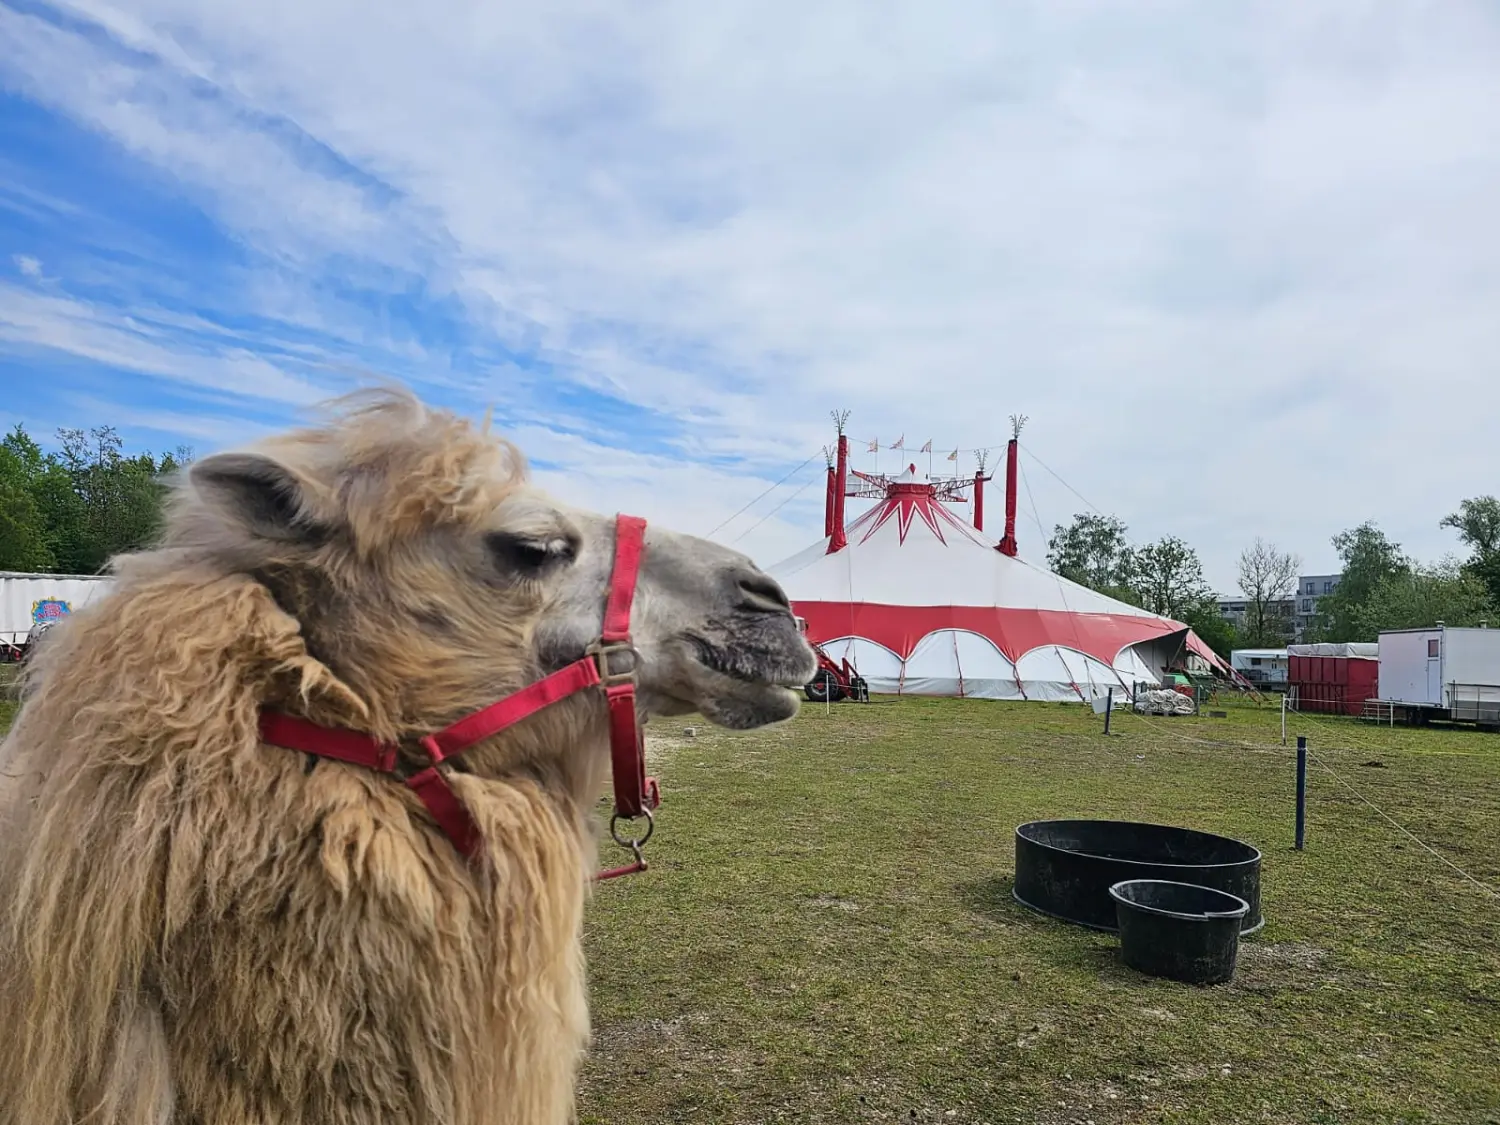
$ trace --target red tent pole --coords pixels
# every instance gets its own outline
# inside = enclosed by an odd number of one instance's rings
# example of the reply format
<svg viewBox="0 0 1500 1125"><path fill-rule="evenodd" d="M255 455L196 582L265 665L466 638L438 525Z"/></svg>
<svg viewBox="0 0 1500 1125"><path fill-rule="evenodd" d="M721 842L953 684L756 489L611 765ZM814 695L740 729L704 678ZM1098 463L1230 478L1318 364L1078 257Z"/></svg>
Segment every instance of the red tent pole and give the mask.
<svg viewBox="0 0 1500 1125"><path fill-rule="evenodd" d="M826 493L825 498L825 538L833 536L834 523L836 487L837 476L834 466L830 465L827 469Z"/></svg>
<svg viewBox="0 0 1500 1125"><path fill-rule="evenodd" d="M834 499L833 525L828 554L843 549L847 544L844 515L847 484L848 440L844 434L840 433L838 441Z"/></svg>
<svg viewBox="0 0 1500 1125"><path fill-rule="evenodd" d="M975 530L983 531L984 493L983 486L985 479L982 468L976 471L974 481L974 515L973 519Z"/></svg>
<svg viewBox="0 0 1500 1125"><path fill-rule="evenodd" d="M998 546L998 550L1009 557L1015 557L1018 552L1015 532L1017 500L1018 456L1018 441L1014 436L1009 442L1007 452L1005 535Z"/></svg>

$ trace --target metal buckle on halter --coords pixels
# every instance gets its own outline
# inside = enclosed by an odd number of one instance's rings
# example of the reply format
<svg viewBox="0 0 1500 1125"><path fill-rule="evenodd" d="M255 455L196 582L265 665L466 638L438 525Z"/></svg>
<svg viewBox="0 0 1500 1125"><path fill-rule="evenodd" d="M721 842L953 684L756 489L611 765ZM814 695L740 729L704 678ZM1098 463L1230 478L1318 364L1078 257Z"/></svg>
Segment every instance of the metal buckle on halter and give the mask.
<svg viewBox="0 0 1500 1125"><path fill-rule="evenodd" d="M631 641L607 642L598 639L586 648L585 655L592 657L597 665L601 686L607 687L630 682L634 679L639 658L639 654ZM627 654L629 658L627 668L623 671L610 671L610 657L617 653Z"/></svg>
<svg viewBox="0 0 1500 1125"><path fill-rule="evenodd" d="M646 830L644 835L638 838L623 839L619 831L619 826L622 821L633 823L636 818L623 817L617 813L612 815L609 829L611 837L617 845L631 852L634 858L634 864L602 873L602 877L610 878L645 870L647 866L642 851L644 846L654 833L654 817L649 809L644 809L640 815L646 819Z"/></svg>

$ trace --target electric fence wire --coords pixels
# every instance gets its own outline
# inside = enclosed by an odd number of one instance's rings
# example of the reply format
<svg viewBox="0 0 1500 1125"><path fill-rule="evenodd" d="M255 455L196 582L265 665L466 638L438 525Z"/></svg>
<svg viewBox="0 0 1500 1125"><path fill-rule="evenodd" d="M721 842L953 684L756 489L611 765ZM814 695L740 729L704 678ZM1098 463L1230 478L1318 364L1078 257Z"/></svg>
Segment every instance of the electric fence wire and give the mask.
<svg viewBox="0 0 1500 1125"><path fill-rule="evenodd" d="M748 528L731 541L731 545L737 543L759 527L792 501L802 494L809 487L816 482L816 478L805 483L793 492Z"/></svg>
<svg viewBox="0 0 1500 1125"><path fill-rule="evenodd" d="M1418 836L1357 789L1322 758L1309 749L1308 758L1389 824L1467 881L1493 899L1500 901L1500 892L1472 875ZM1019 449L1095 513L1103 515L1103 511L1039 458L1028 448L1023 445ZM1125 711L1149 725L1153 725L1149 716L1136 713L1133 707L1126 706ZM1312 723L1322 725L1322 721L1304 712L1296 712L1299 716ZM1379 747L1364 742L1359 749L1378 752ZM1348 738L1348 732L1340 731L1349 741L1359 743L1358 739ZM1183 740L1178 732L1172 731L1169 736ZM1323 729L1335 729L1330 724Z"/></svg>
<svg viewBox="0 0 1500 1125"><path fill-rule="evenodd" d="M706 534L703 538L710 538L734 521L776 489L783 485L814 460L819 454L814 453L780 480L773 484L745 505Z"/></svg>
<svg viewBox="0 0 1500 1125"><path fill-rule="evenodd" d="M1496 901L1500 901L1500 892L1482 881L1455 863L1398 821L1355 787L1309 747L1308 757L1358 799L1391 825L1455 872ZM1362 752L1379 754L1381 747L1350 736L1349 732L1335 727L1333 723L1319 718L1315 715L1299 711L1294 713L1300 718L1320 728L1342 735Z"/></svg>
<svg viewBox="0 0 1500 1125"><path fill-rule="evenodd" d="M1500 901L1500 893L1455 863L1398 821L1355 787L1320 756L1309 749L1308 758L1387 823L1490 898ZM1188 737L1170 729L1160 730L1150 716L1136 712L1128 703L1122 710L1157 735L1165 734L1174 741L1189 745L1230 746L1263 752L1274 752L1281 748L1250 743L1232 744ZM815 453L708 533L709 538L734 521L776 489L784 485L816 458ZM1104 515L1103 511L1074 487L1026 446L1020 445L1021 451L1096 514ZM778 512L815 482L809 480L734 540L738 542ZM1046 535L1029 481L1023 478L1033 519L1041 535ZM1322 721L1304 712L1297 712L1300 718L1322 726ZM1364 742L1359 749L1379 752L1379 747ZM1066 594L1059 578L1058 589L1067 611ZM1338 731L1353 743L1361 740L1348 738L1348 731ZM1090 687L1094 686L1089 668ZM1075 641L1079 640L1074 623ZM1325 729L1335 729L1329 724Z"/></svg>
<svg viewBox="0 0 1500 1125"><path fill-rule="evenodd" d="M1461 867L1401 823L1353 785L1329 764L1327 760L1309 747L1308 758L1382 819L1488 897L1500 902L1500 892ZM1274 744L1238 743L1192 738L1159 723L1153 716L1136 713L1128 704L1124 709L1155 735L1184 744L1246 750L1279 757L1287 753L1287 748ZM1329 732L1331 740L1340 738L1362 753L1378 753L1388 748L1364 741L1330 722L1304 712L1294 712L1300 719ZM1268 764L1261 768L1279 772L1283 767L1278 763L1275 767ZM1161 717L1160 723L1170 723L1170 717Z"/></svg>

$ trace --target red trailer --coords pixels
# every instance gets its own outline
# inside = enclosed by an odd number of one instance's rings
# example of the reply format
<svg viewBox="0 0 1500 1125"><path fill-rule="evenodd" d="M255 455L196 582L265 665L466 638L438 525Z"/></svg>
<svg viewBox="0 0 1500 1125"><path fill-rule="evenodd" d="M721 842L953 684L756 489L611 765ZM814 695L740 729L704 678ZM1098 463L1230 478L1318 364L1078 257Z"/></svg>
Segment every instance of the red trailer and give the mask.
<svg viewBox="0 0 1500 1125"><path fill-rule="evenodd" d="M1299 711L1355 715L1362 715L1365 699L1378 698L1378 645L1374 643L1322 643L1289 646L1289 703Z"/></svg>

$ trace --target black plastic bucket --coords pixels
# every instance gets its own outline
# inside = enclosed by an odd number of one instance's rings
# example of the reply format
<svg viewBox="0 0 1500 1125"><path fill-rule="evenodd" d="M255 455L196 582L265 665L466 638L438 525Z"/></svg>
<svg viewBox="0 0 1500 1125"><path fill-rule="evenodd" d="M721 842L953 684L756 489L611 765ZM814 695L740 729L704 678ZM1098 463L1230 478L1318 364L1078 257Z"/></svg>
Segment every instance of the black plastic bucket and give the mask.
<svg viewBox="0 0 1500 1125"><path fill-rule="evenodd" d="M1110 820L1050 820L1029 822L1016 828L1014 897L1025 906L1066 921L1112 933L1117 929L1117 913L1108 888L1119 882L1143 879L1165 880L1215 888L1241 898L1251 906L1243 921L1242 934L1251 934L1263 925L1260 890L1261 853L1254 846L1239 840L1187 828Z"/></svg>
<svg viewBox="0 0 1500 1125"><path fill-rule="evenodd" d="M1207 985L1230 981L1235 973L1241 926L1251 907L1243 898L1209 887L1159 880L1128 880L1110 886L1109 893L1116 905L1122 959L1128 966L1146 974L1192 984Z"/></svg>

